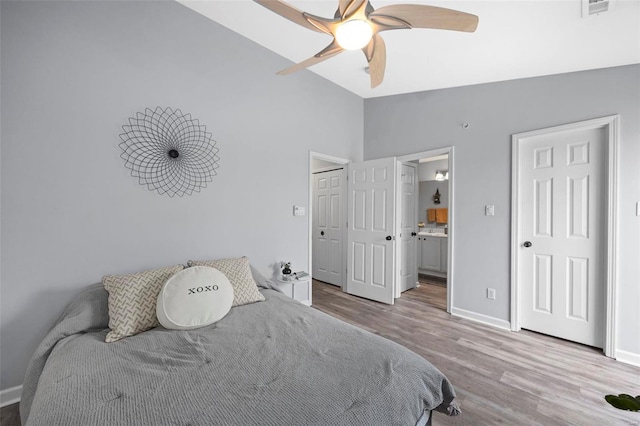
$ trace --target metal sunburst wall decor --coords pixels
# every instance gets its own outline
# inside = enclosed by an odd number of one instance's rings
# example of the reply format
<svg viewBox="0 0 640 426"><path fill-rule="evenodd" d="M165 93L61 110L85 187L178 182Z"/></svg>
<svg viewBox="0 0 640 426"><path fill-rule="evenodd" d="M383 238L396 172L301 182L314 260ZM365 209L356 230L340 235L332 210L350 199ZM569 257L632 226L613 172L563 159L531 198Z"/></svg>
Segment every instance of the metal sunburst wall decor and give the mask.
<svg viewBox="0 0 640 426"><path fill-rule="evenodd" d="M160 194L166 194L171 197L189 195L206 187L216 173L219 150L210 133L206 132L206 126L202 125L189 114L184 114L178 109L156 107L155 111L149 108L128 119L128 123L122 126L124 133L119 135L122 141L119 145L122 150L121 158L125 159L125 167L131 170L131 175L138 178L140 184L147 186L150 191L156 191Z"/></svg>

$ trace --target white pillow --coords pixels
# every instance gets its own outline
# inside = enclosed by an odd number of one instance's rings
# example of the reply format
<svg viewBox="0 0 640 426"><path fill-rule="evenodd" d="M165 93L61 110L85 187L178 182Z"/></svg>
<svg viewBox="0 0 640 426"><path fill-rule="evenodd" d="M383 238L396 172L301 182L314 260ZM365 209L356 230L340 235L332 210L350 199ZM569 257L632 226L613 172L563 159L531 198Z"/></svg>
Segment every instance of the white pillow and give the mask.
<svg viewBox="0 0 640 426"><path fill-rule="evenodd" d="M230 311L234 298L233 287L228 279L223 273L216 269L204 266L193 266L177 273L167 280L160 291L157 301L156 312L160 324L167 329L182 330L192 329L212 324L223 318Z"/></svg>

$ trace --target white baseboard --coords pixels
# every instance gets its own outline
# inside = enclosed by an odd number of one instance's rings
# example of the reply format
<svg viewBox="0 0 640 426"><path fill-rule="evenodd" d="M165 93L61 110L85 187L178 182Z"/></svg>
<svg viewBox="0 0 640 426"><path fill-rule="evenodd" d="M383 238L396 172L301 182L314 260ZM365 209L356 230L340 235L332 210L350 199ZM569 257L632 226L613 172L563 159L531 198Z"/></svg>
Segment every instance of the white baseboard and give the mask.
<svg viewBox="0 0 640 426"><path fill-rule="evenodd" d="M510 322L493 317L458 308L452 306L451 310L451 314L455 316L467 319L487 325L499 328L504 330L511 331Z"/></svg>
<svg viewBox="0 0 640 426"><path fill-rule="evenodd" d="M0 407L3 407L19 402L21 397L22 389L22 385L2 390L0 390Z"/></svg>
<svg viewBox="0 0 640 426"><path fill-rule="evenodd" d="M640 354L635 353L621 350L617 349L615 353L617 361L635 366L640 367Z"/></svg>

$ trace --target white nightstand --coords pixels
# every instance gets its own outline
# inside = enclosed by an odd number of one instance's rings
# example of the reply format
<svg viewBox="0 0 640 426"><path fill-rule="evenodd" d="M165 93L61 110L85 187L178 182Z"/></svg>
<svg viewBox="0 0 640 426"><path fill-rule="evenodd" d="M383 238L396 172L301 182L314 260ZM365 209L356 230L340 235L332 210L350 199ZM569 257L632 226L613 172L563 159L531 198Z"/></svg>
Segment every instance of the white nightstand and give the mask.
<svg viewBox="0 0 640 426"><path fill-rule="evenodd" d="M311 282L308 275L307 277L300 279L293 279L289 281L283 281L279 276L276 280L275 284L285 295L294 299L308 306L311 306Z"/></svg>

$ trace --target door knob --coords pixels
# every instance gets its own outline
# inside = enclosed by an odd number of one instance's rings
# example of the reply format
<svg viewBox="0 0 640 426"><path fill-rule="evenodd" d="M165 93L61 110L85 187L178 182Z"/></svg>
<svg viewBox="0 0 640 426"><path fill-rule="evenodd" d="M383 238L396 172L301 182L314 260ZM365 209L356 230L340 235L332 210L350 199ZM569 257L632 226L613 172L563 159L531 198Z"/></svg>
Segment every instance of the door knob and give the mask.
<svg viewBox="0 0 640 426"><path fill-rule="evenodd" d="M412 232L411 235L411 236L415 236L418 234L416 232Z"/></svg>
<svg viewBox="0 0 640 426"><path fill-rule="evenodd" d="M324 236L325 232L324 234L324 231L321 231L320 235L323 236Z"/></svg>
<svg viewBox="0 0 640 426"><path fill-rule="evenodd" d="M526 248L528 248L532 246L532 243L529 241L525 241L523 245Z"/></svg>
<svg viewBox="0 0 640 426"><path fill-rule="evenodd" d="M386 240L389 241L393 240L392 239L392 236L386 236Z"/></svg>

